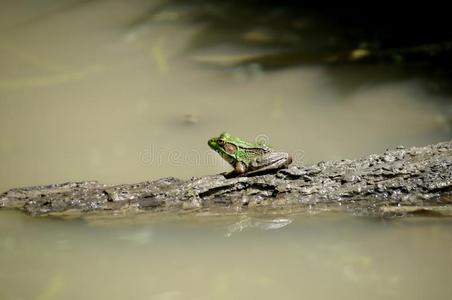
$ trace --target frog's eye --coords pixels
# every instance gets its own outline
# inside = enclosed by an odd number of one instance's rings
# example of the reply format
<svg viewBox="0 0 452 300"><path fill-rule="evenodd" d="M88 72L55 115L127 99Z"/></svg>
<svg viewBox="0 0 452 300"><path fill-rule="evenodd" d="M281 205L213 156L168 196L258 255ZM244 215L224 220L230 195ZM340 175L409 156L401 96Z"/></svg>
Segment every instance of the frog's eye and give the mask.
<svg viewBox="0 0 452 300"><path fill-rule="evenodd" d="M217 140L218 145L223 146L224 144L224 140L218 139L220 140Z"/></svg>
<svg viewBox="0 0 452 300"><path fill-rule="evenodd" d="M235 145L231 144L227 143L229 144L226 144L224 148L227 153L231 154L235 154L235 153L237 149Z"/></svg>

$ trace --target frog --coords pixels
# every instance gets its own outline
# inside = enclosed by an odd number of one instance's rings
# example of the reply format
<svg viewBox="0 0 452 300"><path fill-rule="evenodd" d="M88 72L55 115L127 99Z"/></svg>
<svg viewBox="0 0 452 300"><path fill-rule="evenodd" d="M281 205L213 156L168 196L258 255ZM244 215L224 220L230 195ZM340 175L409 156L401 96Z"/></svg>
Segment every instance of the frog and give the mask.
<svg viewBox="0 0 452 300"><path fill-rule="evenodd" d="M235 169L233 171L225 175L226 177L245 176L254 175L260 173L268 173L275 172L280 169L287 168L292 162L292 157L289 153L277 151L264 144L256 143L251 143L243 140L226 132L224 132L218 137L211 138L208 142L208 146L215 151Z"/></svg>

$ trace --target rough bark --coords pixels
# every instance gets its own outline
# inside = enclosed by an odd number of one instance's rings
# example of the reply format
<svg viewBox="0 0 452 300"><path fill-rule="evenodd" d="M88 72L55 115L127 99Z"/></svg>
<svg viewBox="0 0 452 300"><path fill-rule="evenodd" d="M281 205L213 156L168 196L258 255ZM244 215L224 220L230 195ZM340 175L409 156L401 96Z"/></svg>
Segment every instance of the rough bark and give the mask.
<svg viewBox="0 0 452 300"><path fill-rule="evenodd" d="M249 177L225 178L222 174L183 181L175 178L166 178L134 184L118 185L110 186L93 181L75 182L9 190L0 197L0 208L11 208L18 209L33 215L72 215L99 214L118 215L151 212L197 212L220 213L260 212L273 213L311 212L343 210L362 215L393 216L416 213L431 215L452 215L452 141L427 146L406 149L402 147L356 160L327 161L308 166L297 166L281 170L276 173Z"/></svg>

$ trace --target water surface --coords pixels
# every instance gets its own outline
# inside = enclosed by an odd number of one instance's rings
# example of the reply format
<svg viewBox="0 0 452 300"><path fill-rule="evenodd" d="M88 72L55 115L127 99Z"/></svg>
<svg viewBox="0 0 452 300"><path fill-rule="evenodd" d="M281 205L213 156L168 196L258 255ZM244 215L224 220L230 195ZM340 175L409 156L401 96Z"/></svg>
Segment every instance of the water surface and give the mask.
<svg viewBox="0 0 452 300"><path fill-rule="evenodd" d="M118 220L61 220L49 218L34 218L13 212L0 211L0 296L1 300L41 299L256 299L450 299L452 295L450 272L452 265L452 223L450 219L413 218L386 220L337 214L286 216L221 217L193 216L147 216Z"/></svg>
<svg viewBox="0 0 452 300"><path fill-rule="evenodd" d="M97 180L107 183L135 182L169 176L185 178L223 172L230 169L207 145L207 140L225 131L252 141L258 138L264 139L276 148L293 153L297 164L330 159L354 158L400 145L422 145L452 138L449 119L452 113L450 97L429 93L419 77L408 77L397 82L370 83L344 93L338 77L361 78L390 75L391 68L372 68L352 70L347 74L333 75L322 66L304 66L269 72L256 65L223 68L205 62L223 62L235 57L260 51L238 48L226 42L216 47L190 51L190 43L200 31L200 25L182 21L177 17L185 11L165 11L143 23L137 22L162 1L138 0L112 0L98 1L50 0L42 1L24 0L12 1L0 0L0 179L0 192L15 187L80 180Z"/></svg>

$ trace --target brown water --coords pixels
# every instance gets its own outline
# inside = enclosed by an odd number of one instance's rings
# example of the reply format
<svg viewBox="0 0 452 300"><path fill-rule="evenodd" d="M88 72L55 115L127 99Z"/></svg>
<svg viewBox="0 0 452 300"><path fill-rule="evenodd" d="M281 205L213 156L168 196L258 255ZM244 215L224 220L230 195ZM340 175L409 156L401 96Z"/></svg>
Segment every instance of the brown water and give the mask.
<svg viewBox="0 0 452 300"><path fill-rule="evenodd" d="M311 215L267 217L145 217L129 220L87 222L78 220L66 221L42 218L34 218L9 212L0 212L0 300L34 299L44 300L59 299L288 299L452 299L452 280L449 273L452 268L452 223L450 219L423 219L383 220L342 215Z"/></svg>
<svg viewBox="0 0 452 300"><path fill-rule="evenodd" d="M220 68L216 66L239 56L248 55L250 51L226 44L219 47L187 52L189 43L198 31L200 26L178 21L178 11L161 12L153 19L138 26L130 26L159 2L146 0L64 1L0 0L2 7L0 13L0 192L13 187L79 180L93 179L108 183L134 182L169 176L187 178L226 171L230 168L208 148L206 140L224 131L251 140L263 138L276 148L294 153L297 163L339 158L353 158L399 145L421 145L448 139L452 136L450 125L446 120L452 112L449 99L428 93L420 81L413 78L397 82L364 86L345 94L334 82L334 77L322 67L297 67L274 72L264 72L259 66ZM364 70L358 70L349 76L365 77Z"/></svg>
<svg viewBox="0 0 452 300"><path fill-rule="evenodd" d="M274 72L266 72L256 65L245 67L217 67L250 52L230 45L187 53L188 44L199 30L198 26L179 22L177 11L164 12L152 21L136 26L129 26L159 1L136 0L72 1L0 0L0 192L13 187L90 179L108 183L135 182L169 176L187 178L226 171L230 168L207 147L207 140L225 130L250 140L265 139L276 148L294 153L296 164L336 158L352 158L399 145L421 145L451 138L450 117L452 110L450 99L428 93L421 81L414 78L391 83L370 85L345 93L323 67L296 67ZM35 218L0 210L0 300L100 299L302 299L451 299L452 237L450 219L378 220L344 215L255 217L156 216L97 222Z"/></svg>

